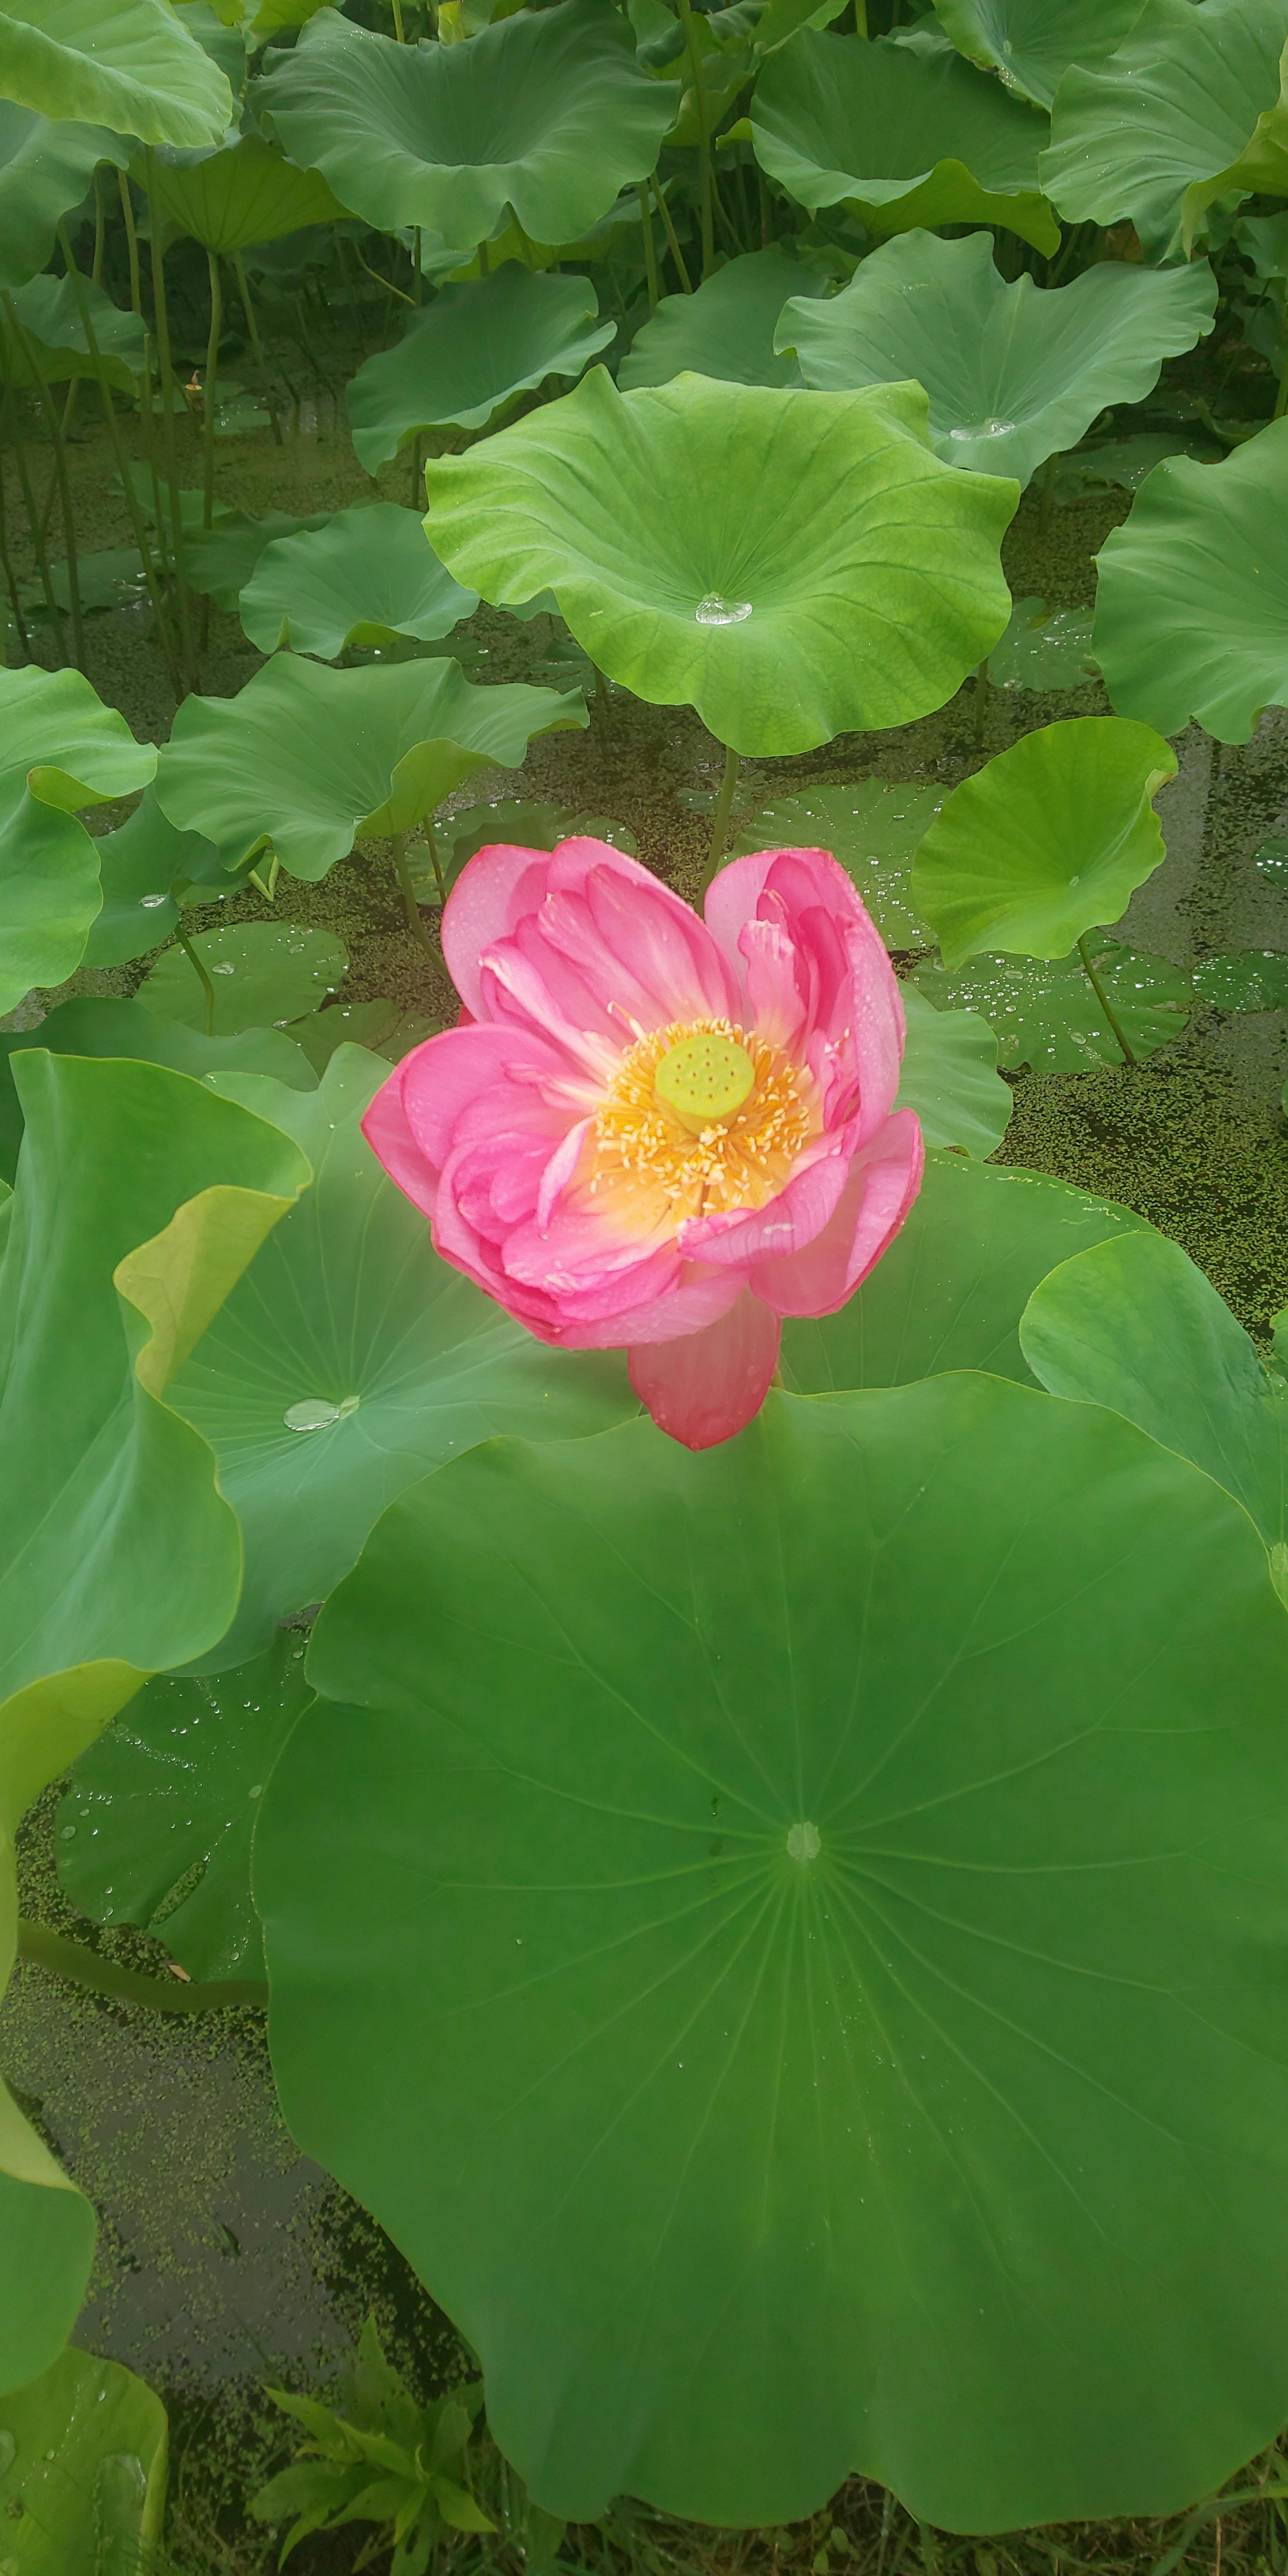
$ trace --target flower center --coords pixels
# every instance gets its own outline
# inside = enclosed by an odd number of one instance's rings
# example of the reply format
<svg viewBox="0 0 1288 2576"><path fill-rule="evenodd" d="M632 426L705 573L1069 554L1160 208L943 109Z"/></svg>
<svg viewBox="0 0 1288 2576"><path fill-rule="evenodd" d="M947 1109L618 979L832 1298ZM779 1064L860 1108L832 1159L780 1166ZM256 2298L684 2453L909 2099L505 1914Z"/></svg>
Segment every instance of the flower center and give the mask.
<svg viewBox="0 0 1288 2576"><path fill-rule="evenodd" d="M699 1215L762 1207L782 1189L802 1148L820 1124L813 1077L771 1042L720 1017L663 1027L639 1039L623 1059L615 1081L595 1120L592 1166L587 1174L591 1196L631 1201L635 1221L649 1228L670 1227Z"/></svg>

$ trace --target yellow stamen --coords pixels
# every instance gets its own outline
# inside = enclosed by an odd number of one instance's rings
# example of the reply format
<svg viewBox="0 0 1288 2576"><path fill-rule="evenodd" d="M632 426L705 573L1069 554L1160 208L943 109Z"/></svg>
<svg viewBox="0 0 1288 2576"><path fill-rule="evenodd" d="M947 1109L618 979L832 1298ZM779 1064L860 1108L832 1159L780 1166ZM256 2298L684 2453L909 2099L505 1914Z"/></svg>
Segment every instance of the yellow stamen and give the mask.
<svg viewBox="0 0 1288 2576"><path fill-rule="evenodd" d="M582 1168L592 1196L628 1200L636 1223L671 1226L698 1215L762 1207L782 1189L798 1156L821 1124L814 1078L771 1042L720 1017L674 1024L642 1036L629 1051L595 1120L590 1169ZM687 1097L671 1060L683 1054L681 1072L703 1061L732 1087L734 1106L723 1109L728 1090ZM700 1126L688 1121L714 1101L717 1113Z"/></svg>

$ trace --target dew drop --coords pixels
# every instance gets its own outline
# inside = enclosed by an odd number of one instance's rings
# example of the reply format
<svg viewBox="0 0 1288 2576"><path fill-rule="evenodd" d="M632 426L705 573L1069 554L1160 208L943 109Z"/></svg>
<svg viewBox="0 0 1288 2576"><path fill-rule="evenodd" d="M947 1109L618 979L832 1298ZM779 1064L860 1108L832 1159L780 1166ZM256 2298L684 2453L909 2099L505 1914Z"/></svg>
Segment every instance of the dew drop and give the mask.
<svg viewBox="0 0 1288 2576"><path fill-rule="evenodd" d="M318 1399L304 1399L287 1408L283 1416L284 1425L293 1432L306 1433L329 1427L358 1409L360 1397L350 1395L337 1404Z"/></svg>
<svg viewBox="0 0 1288 2576"><path fill-rule="evenodd" d="M792 1826L787 1837L787 1849L790 1857L802 1863L809 1863L816 1859L821 1849L821 1838L817 1826L811 1822L803 1821Z"/></svg>
<svg viewBox="0 0 1288 2576"><path fill-rule="evenodd" d="M213 975L232 975L235 971L235 965L230 962L216 962L211 965L209 972Z"/></svg>
<svg viewBox="0 0 1288 2576"><path fill-rule="evenodd" d="M752 602L728 602L719 594L710 591L700 602L695 611L695 622L708 626L728 626L745 621L752 613Z"/></svg>
<svg viewBox="0 0 1288 2576"><path fill-rule="evenodd" d="M68 1825L61 1828L61 1838L67 1840L75 1838L76 1830L75 1825Z"/></svg>
<svg viewBox="0 0 1288 2576"><path fill-rule="evenodd" d="M1017 424L1007 419L991 417L979 423L950 428L949 436L952 440L962 441L1007 435L1013 432Z"/></svg>
<svg viewBox="0 0 1288 2576"><path fill-rule="evenodd" d="M154 909L163 906L169 898L163 893L144 894L140 899L140 907L144 909Z"/></svg>

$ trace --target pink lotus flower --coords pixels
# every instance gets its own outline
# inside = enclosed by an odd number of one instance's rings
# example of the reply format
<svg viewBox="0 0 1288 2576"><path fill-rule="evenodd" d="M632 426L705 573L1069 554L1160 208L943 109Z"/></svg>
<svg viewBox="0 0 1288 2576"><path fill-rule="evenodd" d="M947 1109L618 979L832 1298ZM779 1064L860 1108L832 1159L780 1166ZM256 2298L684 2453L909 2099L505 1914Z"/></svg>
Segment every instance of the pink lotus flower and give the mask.
<svg viewBox="0 0 1288 2576"><path fill-rule="evenodd" d="M903 1005L885 950L849 878L829 854L797 850L760 853L727 866L707 892L704 921L643 868L601 841L573 838L549 853L507 846L484 847L465 867L443 912L443 952L464 1005L461 1024L411 1051L373 1100L362 1125L374 1152L407 1196L431 1218L435 1248L545 1342L565 1348L627 1347L632 1385L661 1429L696 1450L733 1436L756 1414L776 1370L782 1317L831 1314L847 1300L898 1231L920 1186L924 1152L916 1114L894 1110L905 1032Z"/></svg>

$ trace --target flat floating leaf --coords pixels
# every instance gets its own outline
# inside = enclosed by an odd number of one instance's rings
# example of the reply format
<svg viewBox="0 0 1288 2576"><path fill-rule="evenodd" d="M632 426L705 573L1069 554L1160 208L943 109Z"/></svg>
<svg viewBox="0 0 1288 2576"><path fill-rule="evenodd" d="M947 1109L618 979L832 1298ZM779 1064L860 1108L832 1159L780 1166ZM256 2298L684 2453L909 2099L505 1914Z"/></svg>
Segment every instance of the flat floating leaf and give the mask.
<svg viewBox="0 0 1288 2576"><path fill-rule="evenodd" d="M348 963L344 945L331 933L294 924L260 922L233 925L196 935L189 944L212 980L215 997L213 1035L226 1038L255 1027L282 1026L318 1004L319 997L337 989ZM199 1031L205 1031L206 993L184 947L167 948L138 989L138 1001L146 1010Z"/></svg>
<svg viewBox="0 0 1288 2576"><path fill-rule="evenodd" d="M993 477L966 477L942 466L925 440L925 396L913 385L839 396L729 385L692 375L621 396L599 367L573 392L460 456L435 458L426 469L429 537L453 571L495 605L520 604L550 589L572 633L604 673L654 704L692 703L719 740L749 754L800 753L846 730L899 724L942 704L1003 630L1010 603L998 562L999 539L1015 508L1018 488ZM718 513L702 497L722 494Z"/></svg>
<svg viewBox="0 0 1288 2576"><path fill-rule="evenodd" d="M1076 1072L1106 1064L1121 1067L1124 1058L1078 956L1047 963L991 955L977 958L953 975L941 967L922 967L916 975L919 988L939 1009L975 1009L988 1020L998 1039L999 1063L1011 1069L1027 1064L1040 1072ZM1089 942L1092 961L1135 1058L1141 1059L1180 1035L1193 1011L1195 996L1190 978L1166 961L1099 938Z"/></svg>
<svg viewBox="0 0 1288 2576"><path fill-rule="evenodd" d="M80 603L84 611L112 610L143 603L148 595L141 557L134 548L113 548L78 556L77 568ZM49 563L50 586L57 604L66 611L70 604L69 568L65 559L56 559ZM38 581L24 584L20 593L25 611L46 614L47 605L42 584Z"/></svg>
<svg viewBox="0 0 1288 2576"><path fill-rule="evenodd" d="M1204 438L1178 432L1143 432L1122 440L1101 442L1061 457L1055 482L1055 499L1062 504L1104 494L1116 487L1134 493L1156 465L1169 456L1186 455L1203 462L1220 462L1228 452Z"/></svg>
<svg viewBox="0 0 1288 2576"><path fill-rule="evenodd" d="M973 1011L938 1011L911 985L902 990L907 1020L907 1036L896 1108L911 1108L918 1114L926 1146L955 1149L982 1160L1001 1144L1013 1107L1011 1091L997 1073L997 1042L990 1025Z"/></svg>
<svg viewBox="0 0 1288 2576"><path fill-rule="evenodd" d="M729 853L734 858L763 848L822 847L832 854L849 873L887 947L898 950L933 946L935 936L913 905L910 880L913 856L945 800L943 789L893 784L871 779L844 786L815 788L768 805L740 826Z"/></svg>
<svg viewBox="0 0 1288 2576"><path fill-rule="evenodd" d="M236 112L229 81L162 0L114 0L106 10L100 0L4 0L0 15L0 89L5 97L49 119L94 123L147 143L196 147L220 143Z"/></svg>
<svg viewBox="0 0 1288 2576"><path fill-rule="evenodd" d="M1279 952L1263 951L1210 958L1194 969L1194 989L1204 1001L1223 1009L1250 1012L1288 1009L1288 955Z"/></svg>
<svg viewBox="0 0 1288 2576"><path fill-rule="evenodd" d="M447 658L343 672L289 655L275 656L233 700L188 697L180 708L158 768L157 793L163 809L181 829L206 830L232 866L269 839L286 869L310 882L321 877L360 840L412 829L473 769L493 763L517 768L534 733L586 725L583 698L510 683L483 689L464 681L457 665Z"/></svg>
<svg viewBox="0 0 1288 2576"><path fill-rule="evenodd" d="M1265 705L1288 703L1288 421L1278 420L1212 467L1181 457L1166 459L1145 479L1126 523L1112 531L1099 555L1094 648L1114 707L1170 736L1179 733L1193 716L1222 742L1247 742Z"/></svg>
<svg viewBox="0 0 1288 2576"><path fill-rule="evenodd" d="M1113 1415L981 1376L944 1378L813 1402L776 1394L744 1435L695 1459L643 1422L564 1448L493 1442L418 1485L388 1512L314 1633L309 1675L324 1695L276 1766L256 1837L256 1884L273 1984L273 2059L290 2131L373 2210L483 2357L494 2436L548 2512L586 2520L622 2491L713 2524L785 2523L812 2512L854 2468L887 2480L920 2520L959 2531L1182 2505L1275 2435L1288 2359L1288 2096L1278 1987L1262 1967L1287 1942L1288 1632L1248 1521L1211 1482Z"/></svg>
<svg viewBox="0 0 1288 2576"><path fill-rule="evenodd" d="M931 444L947 462L1028 481L1049 454L1075 443L1108 404L1140 401L1152 390L1165 357L1188 349L1213 326L1217 281L1206 261L1165 272L1106 260L1065 287L1040 291L1027 274L1007 285L994 265L992 236L984 231L950 242L916 230L886 245L861 263L850 286L831 301L789 304L778 326L778 346L795 349L806 385L834 390L916 378L928 393Z"/></svg>
<svg viewBox="0 0 1288 2576"><path fill-rule="evenodd" d="M252 245L268 242L313 224L343 220L346 213L319 172L301 169L253 132L225 148L199 156L153 156L150 194L170 237L191 237L216 254L228 255Z"/></svg>
<svg viewBox="0 0 1288 2576"><path fill-rule="evenodd" d="M1115 56L1097 69L1074 68L1065 75L1053 115L1051 145L1042 158L1042 183L1065 218L1107 224L1130 217L1151 260L1176 256L1188 247L1186 199L1194 192L1195 213L1208 201L1208 183L1225 177L1244 152L1263 113L1277 105L1280 92L1280 58L1288 33L1288 0L1151 0Z"/></svg>
<svg viewBox="0 0 1288 2576"><path fill-rule="evenodd" d="M304 1637L282 1629L262 1655L213 1679L159 1677L150 1682L80 1759L58 1811L58 1868L64 1889L80 1911L99 1923L127 1922L161 1932L173 1956L198 1980L263 1977L263 1947L250 1893L251 1835L264 1785L281 1746L312 1697L303 1675Z"/></svg>
<svg viewBox="0 0 1288 2576"><path fill-rule="evenodd" d="M630 28L590 0L564 0L560 7L515 15L460 45L403 46L355 25L328 7L311 18L298 42L260 86L261 106L294 161L324 173L346 206L380 230L412 225L467 253L492 236L508 207L533 241L573 243L612 207L623 184L649 175L674 111L675 88L654 83L637 66Z"/></svg>
<svg viewBox="0 0 1288 2576"><path fill-rule="evenodd" d="M50 673L33 668L0 672L0 1010L11 1010L31 987L56 985L77 968L101 900L96 845L74 814L78 806L110 800L144 786L157 766L154 746L137 744L122 715L102 704L89 682L74 669Z"/></svg>
<svg viewBox="0 0 1288 2576"><path fill-rule="evenodd" d="M359 504L335 514L323 528L275 540L266 548L238 600L242 625L251 641L270 654L280 646L330 659L349 645L380 645L402 635L428 640L441 638L478 606L478 593L461 588L433 553L417 513L390 503Z"/></svg>
<svg viewBox="0 0 1288 2576"><path fill-rule="evenodd" d="M216 1670L265 1646L276 1619L325 1597L352 1565L377 1517L403 1488L472 1443L508 1431L539 1439L600 1431L637 1410L620 1353L562 1353L545 1347L433 1252L428 1226L379 1167L357 1122L389 1066L348 1045L332 1057L316 1093L271 1096L271 1086L241 1083L238 1095L289 1127L315 1167L315 1184L275 1248L271 1240L174 1380L168 1396L216 1451L222 1489L239 1516L245 1544L245 1586L235 1625L207 1662Z"/></svg>
<svg viewBox="0 0 1288 2576"><path fill-rule="evenodd" d="M955 788L921 844L912 872L913 899L934 929L949 971L981 951L1014 951L1031 958L1063 958L1087 931L1118 921L1136 888L1159 866L1167 853L1151 799L1178 767L1171 745L1147 728L1112 716L1069 719L1026 734Z"/></svg>
<svg viewBox="0 0 1288 2576"><path fill-rule="evenodd" d="M960 52L979 67L996 72L1006 85L1035 104L1049 110L1062 77L1073 63L1092 68L1106 60L1127 38L1141 14L1143 0L931 0L937 18Z"/></svg>
<svg viewBox="0 0 1288 2576"><path fill-rule="evenodd" d="M58 221L82 201L97 163L107 160L124 169L133 149L129 141L101 127L71 122L54 122L4 98L0 98L0 289L14 290L37 276L52 255Z"/></svg>
<svg viewBox="0 0 1288 2576"><path fill-rule="evenodd" d="M802 382L793 353L775 354L775 330L788 297L823 297L832 276L828 264L819 254L794 253L777 243L735 258L699 285L694 293L664 296L653 316L638 330L616 373L620 390L665 383L686 370L735 383L783 387Z"/></svg>
<svg viewBox="0 0 1288 2576"><path fill-rule="evenodd" d="M1016 602L1006 634L988 659L989 679L1003 689L1019 686L1046 692L1081 687L1097 675L1090 660L1093 631L1092 609L1065 609L1048 614L1045 600L1028 596Z"/></svg>
<svg viewBox="0 0 1288 2576"><path fill-rule="evenodd" d="M1060 232L1038 180L1038 156L1049 134L1048 120L950 52L926 54L884 38L869 42L805 30L766 62L750 108L750 133L760 166L806 208L847 204L879 235L954 222L1003 224L1047 253L1059 247Z"/></svg>
<svg viewBox="0 0 1288 2576"><path fill-rule="evenodd" d="M168 2434L165 2410L157 2395L127 2368L70 2347L34 2383L0 2399L0 2519L16 2576L68 2576L92 2568L110 2576L148 2563L160 2550L166 2483Z"/></svg>
<svg viewBox="0 0 1288 2576"><path fill-rule="evenodd" d="M370 474L430 428L450 425L468 429L483 428L521 392L539 385L547 376L574 377L615 337L615 323L600 321L593 284L579 277L540 275L508 260L483 280L440 287L431 304L407 317L401 343L366 360L345 389L355 453Z"/></svg>
<svg viewBox="0 0 1288 2576"><path fill-rule="evenodd" d="M1031 1386L1038 1384L1021 1351L1018 1327L1031 1292L1056 1265L1098 1243L1149 1228L1132 1212L1027 1169L982 1164L930 1147L921 1190L898 1236L854 1296L834 1316L786 1320L781 1364L785 1386L795 1394L829 1394L840 1390L908 1383L954 1370L978 1369Z"/></svg>

